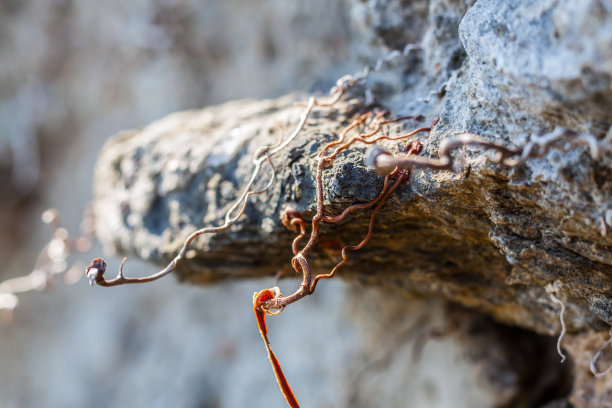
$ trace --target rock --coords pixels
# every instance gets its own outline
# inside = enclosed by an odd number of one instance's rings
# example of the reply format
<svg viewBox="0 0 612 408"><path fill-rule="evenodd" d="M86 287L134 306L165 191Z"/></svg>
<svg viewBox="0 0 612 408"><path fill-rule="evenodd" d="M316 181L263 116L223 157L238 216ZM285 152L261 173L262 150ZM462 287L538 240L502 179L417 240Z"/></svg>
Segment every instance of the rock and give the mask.
<svg viewBox="0 0 612 408"><path fill-rule="evenodd" d="M557 279L564 284L563 296L573 299L567 322L575 329L600 327L588 309L588 297L609 291L612 268L608 237L600 234L600 223L608 205L611 176L608 151L595 161L584 147L576 147L567 152L555 150L514 170L487 161L488 153L474 148L457 151L456 160L463 169L458 174L417 170L411 185L401 189L382 209L376 220L376 234L365 250L351 254L352 264L341 272L344 278L425 294L443 294L446 298L483 310L504 322L552 334L558 330L557 314L542 286ZM138 253L141 257L162 264L172 259L188 234L203 226L214 226L250 176L250 159L259 146L275 143L277 121L289 130L296 125L301 109L291 105L298 99L289 97L271 101L254 102L240 101L200 111L172 115L137 132L123 133L110 142L101 155L96 178L96 207L105 220L99 227L100 239L112 250ZM421 136L428 155L434 155L441 139L466 130L508 145L521 146L530 135L542 133L563 124L604 137L591 123L601 119L598 112L586 109L580 120L551 122L544 111L554 104L571 109L573 96L544 99L546 95L567 94L561 88L581 77L571 77L569 68L548 82L525 71L525 55L516 55L516 67L511 64L513 48L502 41L527 41L521 24L512 32L512 16L533 15L534 20L547 12L561 23L532 28L543 38L555 38L551 30L575 33L563 9L525 4L484 9L486 2L470 10L462 21L460 32L468 57L440 103L426 112L429 122L436 113L442 118L431 135ZM232 277L270 275L289 263L291 234L281 224L278 216L283 205L290 202L310 217L315 213L314 154L344 128L356 109L341 103L332 109L319 109L288 149L275 157L278 181L267 194L253 198L242 220L227 233L202 237L193 247L194 253L178 272L182 280L205 282ZM373 200L383 180L363 165L362 146L338 157L332 168L324 172L325 206L328 214L335 214L353 203ZM329 228L323 235L348 243L366 232L369 216L366 212L341 225ZM556 43L542 41L533 54L562 55L568 65L567 39L559 34ZM499 45L504 69L482 59L495 57L482 43L502 32L505 36ZM596 69L595 53L580 53L573 62ZM389 134L398 134L420 125L415 122L389 126ZM334 265L321 254L318 261L321 271ZM398 94L408 102L411 98L411 87ZM537 99L539 103L528 109L524 99ZM396 93L388 96L396 106L400 96ZM506 22L503 30L492 23L502 19ZM599 98L602 91L598 87L592 97Z"/></svg>
<svg viewBox="0 0 612 408"><path fill-rule="evenodd" d="M496 321L549 335L559 333L559 308L543 288L556 280L563 285L558 296L566 305L565 321L573 335L602 330L610 323L608 294L612 291L612 262L609 217L612 188L610 137L612 98L612 8L607 1L564 2L515 1L479 1L469 8L461 1L416 2L407 7L398 2L355 3L353 11L374 56L404 41L420 41L421 49L387 64L350 92L362 105L342 102L331 108L318 108L295 140L274 158L278 180L266 194L253 197L240 221L225 233L200 237L177 272L179 279L199 284L225 279L272 275L290 266L292 234L283 227L278 217L284 204L291 203L309 219L315 213L315 154L371 102L391 110L395 115L423 114L427 122L441 118L431 134L421 134L426 156L436 156L440 141L457 133L471 132L507 146L521 146L531 139L561 126L596 137L601 150L595 158L587 147L564 145L511 170L493 162L482 148L463 148L454 153L458 173L417 170L410 184L399 189L377 214L374 237L362 250L350 253L350 262L338 274L343 280L387 288L407 294L440 297L493 317ZM163 266L173 258L187 235L201 227L215 225L251 175L251 158L259 146L275 143L279 121L288 133L296 125L301 109L293 104L307 99L293 95L274 100L238 101L198 111L175 114L136 131L124 132L111 140L100 155L95 180L95 206L100 218L98 236L109 251L133 253ZM374 199L383 180L363 164L362 145L340 155L324 174L325 211L336 215L349 205ZM370 212L364 211L345 222L326 227L321 235L346 244L358 242L367 230ZM317 272L327 272L339 259L338 252L318 250L311 260ZM411 121L385 128L392 136L421 125ZM563 342L575 358L574 337ZM591 400L576 397L577 406L593 406ZM575 396L594 384L584 380ZM400 143L386 144L398 152Z"/></svg>

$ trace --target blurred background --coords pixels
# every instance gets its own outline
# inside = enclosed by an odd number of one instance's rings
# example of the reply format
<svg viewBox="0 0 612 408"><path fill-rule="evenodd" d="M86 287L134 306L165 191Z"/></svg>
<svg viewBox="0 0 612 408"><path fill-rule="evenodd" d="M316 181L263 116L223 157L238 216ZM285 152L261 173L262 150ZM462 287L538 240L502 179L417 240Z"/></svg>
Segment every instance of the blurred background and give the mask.
<svg viewBox="0 0 612 408"><path fill-rule="evenodd" d="M174 111L198 108L238 98L269 98L298 90L329 89L336 77L352 69L356 62L351 56L346 7L342 2L266 0L195 1L187 0L81 2L68 0L8 0L0 2L0 255L0 281L30 273L39 253L50 238L50 230L39 217L46 208L55 207L70 235L77 235L83 212L90 197L92 174L98 152L109 136L121 130L139 127ZM113 406L182 407L243 406L254 398L269 398L272 407L283 404L253 320L250 304L253 291L263 285L259 282L229 284L212 288L196 288L176 284L172 277L152 285L114 290L89 287L84 279L69 287L61 279L52 287L18 295L19 304L11 317L5 313L0 324L0 407L106 407ZM91 252L70 258L68 267L77 262L79 275L92 257L102 255L96 246ZM155 267L130 259L131 274L148 273ZM222 304L220 299L229 297L239 300ZM114 270L118 259L109 259Z"/></svg>
<svg viewBox="0 0 612 408"><path fill-rule="evenodd" d="M294 91L327 92L339 76L359 71L365 63L373 61L367 47L369 33L359 26L364 2L315 0L168 0L144 1L2 0L0 8L0 281L29 274L35 267L37 256L51 238L50 227L41 222L41 213L49 207L57 208L62 224L72 236L78 235L82 214L91 196L91 180L98 151L110 136L121 130L139 127L177 110L196 109L238 98L272 98ZM3 313L0 323L0 407L225 407L284 406L252 315L251 301L254 290L270 286L271 280L220 284L211 288L180 285L171 277L151 284L109 289L89 286L84 279L68 284L61 279L37 285L45 287L18 295L19 303L13 313ZM337 282L325 282L313 297L297 304L270 323L272 344L301 403L310 407L381 406L488 406L491 396L474 383L473 368L463 361L461 346L448 340L428 346L420 363L402 364L410 354L407 335L424 314L432 325L443 318L443 304L414 302L411 316L404 316L404 300L388 301L393 295L358 288L360 298L373 300L348 309L343 299L355 290ZM85 263L102 254L96 245L90 252L68 258L65 268L76 265L76 275L67 275L72 281L83 274ZM130 257L129 268L132 275L149 273L156 268ZM292 339L310 337L308 349L292 348ZM376 296L385 296L386 310L377 309ZM396 357L371 350L395 350ZM108 258L113 271L121 260ZM395 321L392 331L384 324Z"/></svg>

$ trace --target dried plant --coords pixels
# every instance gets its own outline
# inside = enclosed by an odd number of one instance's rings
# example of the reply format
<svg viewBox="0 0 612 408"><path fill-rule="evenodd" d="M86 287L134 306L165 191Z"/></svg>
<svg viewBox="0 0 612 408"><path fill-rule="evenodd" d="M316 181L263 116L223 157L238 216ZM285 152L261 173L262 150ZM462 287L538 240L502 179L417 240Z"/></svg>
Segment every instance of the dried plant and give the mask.
<svg viewBox="0 0 612 408"><path fill-rule="evenodd" d="M253 159L253 169L249 180L240 195L226 212L223 223L218 226L199 229L188 236L181 249L172 261L162 270L149 276L138 278L125 277L122 272L126 259L124 258L121 264L117 275L114 279L106 280L104 276L106 268L106 262L101 258L95 258L85 271L91 284L96 283L101 286L115 286L119 285L150 282L161 278L174 271L183 261L192 242L199 236L205 234L214 234L226 231L237 222L244 212L250 196L266 192L274 182L276 172L271 159L274 155L286 148L302 130L316 102L316 98L311 98L301 116L298 124L293 133L287 138L282 137L277 144L270 146L264 146L257 149ZM259 174L264 163L268 163L272 171L272 176L264 188L257 190L253 189Z"/></svg>
<svg viewBox="0 0 612 408"><path fill-rule="evenodd" d="M612 344L612 327L609 332L610 337L602 346L596 353L591 361L590 366L590 370L594 376L598 378L606 375L612 371L612 363L608 368L601 372L599 372L596 366L601 354L605 348Z"/></svg>
<svg viewBox="0 0 612 408"><path fill-rule="evenodd" d="M395 156L379 147L375 147L369 150L366 161L369 166L375 168L379 174L387 174L397 167L402 168L424 168L439 171L456 171L451 153L455 149L465 146L478 146L496 151L494 161L507 167L514 167L524 164L529 158L543 157L553 146L565 152L564 147L559 143L566 142L572 145L587 144L590 150L591 155L595 160L599 157L601 148L596 138L589 134L582 134L563 128L557 128L552 132L539 136L534 134L528 143L520 147L507 147L471 133L462 133L444 139L440 144L438 151L439 159L419 156L406 157L399 155Z"/></svg>
<svg viewBox="0 0 612 408"><path fill-rule="evenodd" d="M265 315L275 315L281 312L289 305L313 293L319 281L332 278L348 261L349 252L363 248L372 237L376 214L392 194L401 186L410 182L413 169L420 168L435 171L456 171L451 151L464 146L476 146L495 151L494 161L506 167L515 167L525 163L530 158L542 157L553 147L563 151L567 145L587 144L593 158L598 158L602 146L594 136L560 128L541 136L532 135L528 143L518 147L508 147L471 133L461 133L445 139L439 145L438 158L420 156L423 147L417 138L407 143L404 153L394 154L375 146L368 151L365 162L384 177L383 185L378 195L368 202L352 204L335 216L325 213L323 176L325 169L331 167L338 155L357 144L374 145L381 140L400 141L412 138L418 134L431 132L437 123L437 118L430 126L418 128L411 132L397 136L390 136L382 133L383 126L401 120L424 120L421 116L400 117L386 120L385 113L366 112L350 122L339 135L338 139L324 145L317 154L314 174L316 191L316 211L310 222L310 234L307 230L308 222L294 206L287 204L282 208L280 216L283 225L297 234L291 244L293 255L291 266L302 278L300 285L292 294L284 297L278 286L261 290L253 294L253 307L260 333L264 341L277 382L289 406L300 407L297 400L270 345ZM123 270L126 259L121 263L117 276L109 280L105 279L106 263L102 258L95 258L85 270L90 283L105 286L150 282L161 278L176 270L184 259L192 241L201 235L221 233L230 229L244 213L248 200L252 195L265 193L272 186L276 174L272 158L278 153L286 149L303 129L314 107L331 107L344 96L349 88L366 81L370 72L379 70L397 58L407 55L418 47L410 44L401 52L395 51L360 73L340 78L325 102L311 97L303 110L295 130L286 138L282 137L276 145L259 147L254 155L251 177L240 194L227 211L220 226L201 228L187 237L181 249L174 258L164 269L146 277L136 278L124 276ZM349 245L339 245L341 258L329 272L316 275L312 273L308 259L316 249L326 245L338 245L338 239L321 236L320 223L334 224L345 220L354 211L371 209L367 232L359 242ZM556 282L545 287L552 301L560 306L560 320L562 328L557 344L557 349L563 362L566 358L561 349L561 344L566 328L563 316L566 305L559 299L560 283ZM262 167L266 162L273 173L263 188L255 189ZM442 94L448 80L439 91L431 92L429 96L417 101L428 102L431 97ZM601 350L595 356L591 365L592 372L599 357ZM605 375L612 367L603 372L595 375ZM366 105L370 103L366 92ZM602 349L611 343L610 339Z"/></svg>
<svg viewBox="0 0 612 408"><path fill-rule="evenodd" d="M290 304L314 292L319 280L332 278L340 267L347 263L349 251L359 250L369 241L372 235L375 216L389 196L401 185L409 182L412 173L411 170L399 170L387 175L384 180L382 189L376 197L369 202L351 205L337 216L325 215L323 199L323 169L329 167L340 153L356 143L372 144L384 139L391 140L399 140L409 138L421 132L429 132L431 128L420 128L412 132L398 136L378 135L383 125L401 120L416 119L412 117L403 117L384 121L381 114L376 116L369 132L354 136L347 141L347 134L371 117L371 113L367 113L350 123L340 134L338 139L325 145L319 152L317 156L316 181L316 213L311 221L312 225L309 239L302 249L298 249L299 243L306 236L305 223L302 215L293 206L285 206L281 214L281 220L286 227L298 233L292 244L293 254L292 265L295 271L302 274L302 283L294 293L285 297L277 286L254 293L253 304L261 335L264 340L277 381L286 400L291 407L298 407L297 401L270 346L265 320L265 314L276 315ZM344 246L341 250L341 259L329 273L313 276L307 259L316 248L320 238L320 222L336 223L345 219L347 215L356 210L373 207L367 233L358 244ZM414 141L407 145L407 154L419 154L422 149L420 142ZM333 148L330 154L325 154Z"/></svg>

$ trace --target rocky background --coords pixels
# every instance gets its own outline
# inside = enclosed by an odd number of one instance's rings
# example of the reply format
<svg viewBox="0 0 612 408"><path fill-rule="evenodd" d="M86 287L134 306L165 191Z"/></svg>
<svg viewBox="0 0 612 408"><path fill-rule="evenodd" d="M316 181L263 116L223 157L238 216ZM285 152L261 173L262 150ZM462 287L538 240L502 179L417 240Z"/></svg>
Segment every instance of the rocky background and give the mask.
<svg viewBox="0 0 612 408"><path fill-rule="evenodd" d="M178 285L170 278L143 286L89 289L84 282L23 295L11 321L3 324L0 339L0 397L4 406L283 406L252 316L252 292L272 285L275 272L289 264L291 235L277 219L282 205L288 202L313 215L313 153L342 129L357 110L381 106L397 114L419 114L441 120L431 134L422 136L426 156L435 155L441 138L467 130L516 147L559 126L594 135L601 149L596 159L585 146L555 150L514 170L495 164L481 148L462 149L455 154L458 174L421 171L380 210L373 238L339 274L346 282L322 282L315 293L269 321L271 341L303 406L593 407L612 406L611 378L596 379L587 371L591 358L606 339L611 316L610 197L610 109L612 105L612 4L607 1L431 1L273 2L138 2L85 5L69 2L8 2L0 11L0 115L3 236L1 278L27 274L47 236L36 220L43 207L57 206L69 230L75 231L93 185L97 232L106 253L130 253L125 274L143 275L155 269L135 260L140 257L161 265L170 260L186 235L200 226L214 224L249 176L251 153L278 136L278 123L291 130L301 110L294 102L325 93L340 75L354 73L410 43L419 47L384 65L355 88L334 109L319 109L290 148L275 158L279 177L271 192L252 201L242 221L227 233L198 240L195 251L177 273L180 280L214 286ZM326 206L333 214L353 203L373 199L382 179L364 165L361 147L341 156L325 176ZM562 343L570 359L561 365L556 350L559 309L543 288L556 280L563 285L557 296L566 303L569 334ZM323 232L348 244L366 232L367 212ZM173 115L138 130L122 132L100 148L110 134L156 120L168 113L241 98L251 99ZM339 256L333 251L319 251L312 264L325 272ZM384 130L395 135L422 124L407 122ZM280 281L286 295L298 286L299 277ZM117 259L107 258L111 275L118 265ZM217 283L231 278L248 278L240 283Z"/></svg>

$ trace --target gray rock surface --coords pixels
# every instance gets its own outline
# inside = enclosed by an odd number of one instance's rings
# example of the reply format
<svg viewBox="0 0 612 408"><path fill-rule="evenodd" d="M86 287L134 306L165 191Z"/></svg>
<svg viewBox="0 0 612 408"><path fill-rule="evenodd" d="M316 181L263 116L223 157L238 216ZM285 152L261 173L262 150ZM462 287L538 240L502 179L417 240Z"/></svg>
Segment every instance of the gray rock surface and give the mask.
<svg viewBox="0 0 612 408"><path fill-rule="evenodd" d="M339 76L362 68L358 56L376 56L385 51L362 40L372 37L366 22L356 24L350 15L378 12L366 3L272 0L200 2L193 0L79 2L27 0L0 4L0 246L0 274L3 279L28 274L49 236L48 227L40 224L40 213L49 206L57 207L63 223L74 236L91 193L91 176L99 148L110 134L146 123L172 112L243 97L266 98L298 89L326 89ZM268 277L258 281L226 282L207 287L176 284L171 278L146 286L109 289L89 287L83 279L71 287L60 282L44 291L21 294L11 323L0 314L0 407L197 407L284 406L269 367L250 307L253 290L271 284ZM498 327L479 316L464 317L467 326L441 337L427 334L444 330L447 311L442 300L411 300L409 316L405 298L373 288L348 286L337 280L320 286L316 296L294 305L290 312L270 321L272 343L302 404L314 407L364 406L488 407L517 398L525 391L520 367L509 369L508 346L498 342ZM130 256L127 272L141 276L152 268ZM553 352L549 340L524 332L526 344L543 344L542 350ZM489 348L495 360L472 351L474 344L500 344ZM77 265L102 252L98 248L92 254L71 257ZM415 341L421 351L418 361L412 358ZM287 292L294 282L282 282ZM113 266L121 259L107 258ZM358 36L349 26L363 30ZM425 2L414 5L427 10Z"/></svg>
<svg viewBox="0 0 612 408"><path fill-rule="evenodd" d="M411 182L390 198L377 217L374 239L362 250L350 255L351 262L339 273L343 279L417 295L441 297L509 324L550 335L559 333L559 309L543 288L556 280L563 284L559 297L567 304L566 321L573 335L564 342L575 359L578 339L593 331L604 331L612 321L612 266L610 221L612 184L611 151L603 148L598 158L592 158L587 148L565 146L511 170L490 161L488 153L478 148L465 148L454 153L459 173L417 170ZM435 116L441 119L430 135L423 135L424 155L435 157L440 140L461 132L472 132L509 146L521 146L532 137L561 126L593 135L603 147L610 142L612 95L612 12L608 0L576 2L568 1L479 1L473 5L457 1L416 2L406 6L396 1L356 3L352 13L375 56L403 41L418 41L421 49L371 75L363 86L357 86L349 95L387 108L397 115L423 113L428 124ZM280 122L287 130L296 124L300 109L292 106L295 96L265 101L239 101L202 110L176 114L141 129L120 134L107 144L100 156L95 181L95 206L100 218L98 233L107 250L135 253L162 266L173 258L185 237L200 226L214 225L250 175L250 159L258 146L273 143ZM238 277L270 276L289 264L291 235L279 222L279 212L284 203L292 203L309 217L314 213L314 154L336 136L360 108L343 102L332 108L318 109L291 147L274 158L279 179L268 193L252 200L242 220L226 233L199 238L177 275L184 281L203 283ZM361 146L338 158L324 176L326 211L336 214L350 204L372 200L383 180L364 166ZM367 231L367 211L342 224L324 229L323 235L348 243L355 242ZM572 402L578 406L602 406L606 393L584 392L606 383L607 379L591 379L574 388ZM339 255L319 250L313 261L318 272L329 270ZM384 130L394 135L416 127L418 123L408 122Z"/></svg>
<svg viewBox="0 0 612 408"><path fill-rule="evenodd" d="M246 179L253 146L277 140L277 119L289 130L300 110L291 102L328 89L336 79L413 42L423 47L373 73L346 97L383 105L395 114L421 114L442 119L432 136L422 135L427 155L435 155L440 139L465 129L514 146L523 143L531 133L545 133L558 124L597 136L602 144L610 123L610 1L505 2L368 0L320 1L263 0L122 2L4 1L0 6L0 263L1 279L27 274L48 237L48 228L38 226L41 210L55 205L69 231L76 231L84 205L90 199L91 177L97 153L109 134L143 125L173 112L241 98L274 98L299 89L304 93L269 101L239 101L162 120L160 125L125 133L106 148L98 170L107 180L97 184L99 231L107 249L128 254L126 273L141 276L155 269L129 253L164 263L190 229L214 223ZM604 343L610 312L607 251L611 236L601 237L601 217L612 225L609 209L609 154L593 161L584 146L567 153L555 152L512 171L489 162L476 148L455 152L465 170L457 176L421 171L386 204L376 222L374 240L354 254L335 280L321 283L314 294L270 321L270 340L301 403L309 407L463 407L568 406L568 397L577 408L610 406L611 376L595 380L587 369L595 351ZM308 132L287 151L291 165L276 157L280 178L270 195L256 197L241 222L228 233L203 240L178 277L196 283L217 283L209 287L176 284L172 277L146 286L92 289L84 282L21 295L12 323L0 322L0 407L284 406L254 324L250 303L253 290L272 285L276 267L289 266L291 234L278 223L279 205L290 200L312 215L312 161L307 157L321 140L330 140L357 108L342 104L315 114ZM362 165L362 150L357 148L326 171L326 203L331 213L374 196L382 180ZM542 290L554 278L566 284L559 297L567 303L570 331L562 342L570 361L561 364L554 348L557 334L559 309ZM363 237L368 212L361 212L349 222L323 232L351 243ZM317 271L327 271L339 257L332 251L317 250L312 259ZM137 143L159 152L159 157L138 158ZM298 277L280 281L284 294L297 288ZM521 329L493 323L487 316L526 327ZM228 277L261 276L239 282ZM108 258L112 270L121 258ZM103 254L99 249L80 261ZM109 174L107 165L122 163ZM406 122L406 130L423 123ZM605 352L599 368L609 360Z"/></svg>

